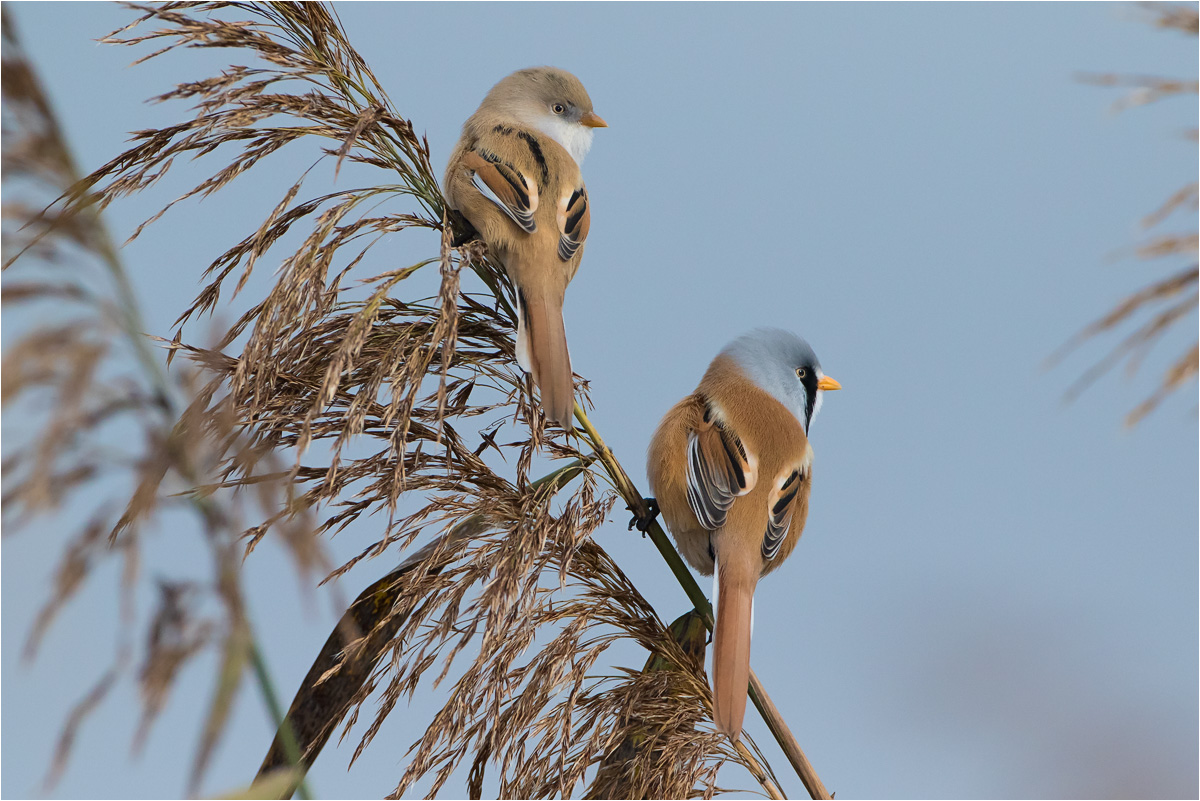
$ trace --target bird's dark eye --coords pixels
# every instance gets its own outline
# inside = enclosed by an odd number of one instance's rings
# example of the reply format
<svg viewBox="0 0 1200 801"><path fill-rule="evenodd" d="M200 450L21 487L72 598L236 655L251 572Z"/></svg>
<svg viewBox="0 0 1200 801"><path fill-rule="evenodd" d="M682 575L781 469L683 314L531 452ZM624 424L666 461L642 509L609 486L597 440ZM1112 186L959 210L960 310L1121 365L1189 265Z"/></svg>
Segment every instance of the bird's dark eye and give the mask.
<svg viewBox="0 0 1200 801"><path fill-rule="evenodd" d="M561 115L565 113L566 109L564 105L560 103L556 103L552 105L552 109L553 113L557 115Z"/></svg>
<svg viewBox="0 0 1200 801"><path fill-rule="evenodd" d="M795 370L796 374L798 378L803 379L807 376L807 372L805 368L801 367Z"/></svg>

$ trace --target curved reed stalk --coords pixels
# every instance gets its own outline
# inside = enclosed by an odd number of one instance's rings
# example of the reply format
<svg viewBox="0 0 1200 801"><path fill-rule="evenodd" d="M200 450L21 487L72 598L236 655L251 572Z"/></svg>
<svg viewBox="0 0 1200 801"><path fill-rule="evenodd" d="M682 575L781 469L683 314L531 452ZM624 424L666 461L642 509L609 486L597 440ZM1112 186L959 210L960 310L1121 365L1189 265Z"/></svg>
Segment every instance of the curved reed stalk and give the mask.
<svg viewBox="0 0 1200 801"><path fill-rule="evenodd" d="M681 797L716 793L716 771L728 760L744 765L769 795L782 796L772 772L748 738L734 747L712 727L708 684L695 668L626 672L604 667L609 646L630 638L671 666L693 665L675 637L592 534L607 518L618 495L601 488L605 477L630 504L642 499L579 406L583 439L546 428L513 361L512 287L478 242L448 218L430 166L429 150L346 39L331 8L318 4L169 3L145 8L137 21L104 39L111 44L159 46L144 61L186 47L226 48L249 61L209 78L182 84L156 99L193 102L194 116L167 128L136 132L132 147L75 186L64 199L67 209L105 205L163 180L179 157L226 158L224 165L153 217L185 199L217 192L272 154L319 141L312 163L270 210L207 268L209 282L178 320L174 337L162 341L171 358L180 353L205 376L174 429L204 444L214 478L191 486L192 498L251 491L267 481L285 486L287 496L244 532L246 549L311 515L317 534L334 534L370 514L378 539L329 575L340 576L362 560L427 544L424 558L388 575L383 603L351 609L352 626L330 637L342 656L319 659L301 694L338 689L328 715L302 722L303 703L288 714L298 729L295 755L305 765L342 719L347 732L369 696L380 706L357 747L356 758L398 703L422 686L449 682L448 699L411 748L410 762L392 792L397 798L426 776L434 794L469 757L475 791L492 765L501 796L570 796L622 742L640 741L621 788L631 797ZM438 256L350 282L372 266L374 246L412 228L440 232ZM213 309L224 293L249 295L251 307L208 348L184 341L196 315ZM536 453L577 461L572 483L530 480L529 468ZM659 528L652 537L702 615L712 617L706 601ZM792 760L800 751L757 682L756 700ZM433 298L414 298L404 283L416 273L436 269L441 287ZM263 259L276 268L272 283L261 293L248 278ZM364 183L312 193L306 189L341 173ZM298 248L280 255L281 242L292 232L303 234ZM225 664L232 674L241 669L235 651ZM164 27L140 34L149 21Z"/></svg>
<svg viewBox="0 0 1200 801"><path fill-rule="evenodd" d="M761 682L751 669L749 692L752 701L813 799L827 799L831 797ZM647 517L649 512L645 501L581 407L576 405L575 415L586 438L591 442L596 453L631 510L641 517ZM700 616L706 628L711 631L714 623L711 605L656 519L648 528L646 533L656 546Z"/></svg>

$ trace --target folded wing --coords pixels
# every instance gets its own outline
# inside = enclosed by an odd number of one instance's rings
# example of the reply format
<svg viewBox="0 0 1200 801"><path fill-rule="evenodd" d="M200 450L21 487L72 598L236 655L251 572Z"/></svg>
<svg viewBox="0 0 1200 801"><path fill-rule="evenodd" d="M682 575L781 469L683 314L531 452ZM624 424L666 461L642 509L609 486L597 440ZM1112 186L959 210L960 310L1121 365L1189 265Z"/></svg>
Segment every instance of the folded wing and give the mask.
<svg viewBox="0 0 1200 801"><path fill-rule="evenodd" d="M585 188L581 186L570 193L564 195L560 202L557 216L560 233L558 248L559 259L569 261L575 255L586 239L590 226L590 209Z"/></svg>
<svg viewBox="0 0 1200 801"><path fill-rule="evenodd" d="M704 529L714 530L724 525L728 511L736 497L746 494L753 488L756 478L749 454L736 434L716 420L711 406L706 406L702 422L689 434L688 445L687 494L689 505Z"/></svg>
<svg viewBox="0 0 1200 801"><path fill-rule="evenodd" d="M472 182L479 191L499 208L527 233L534 233L537 228L534 217L539 201L537 184L526 177L514 166L501 160L498 156L485 149L469 150L463 157L463 163L472 173Z"/></svg>
<svg viewBox="0 0 1200 801"><path fill-rule="evenodd" d="M775 557L787 535L791 525L795 503L804 479L802 471L798 469L792 471L782 483L768 495L768 522L761 548L763 558L769 560Z"/></svg>

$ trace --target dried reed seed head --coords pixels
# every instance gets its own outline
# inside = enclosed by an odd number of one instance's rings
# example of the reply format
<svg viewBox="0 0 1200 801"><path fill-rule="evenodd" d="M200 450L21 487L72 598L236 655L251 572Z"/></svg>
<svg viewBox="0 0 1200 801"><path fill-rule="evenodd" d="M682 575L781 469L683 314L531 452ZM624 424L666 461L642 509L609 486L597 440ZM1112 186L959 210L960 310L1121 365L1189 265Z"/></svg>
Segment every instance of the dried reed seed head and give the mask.
<svg viewBox="0 0 1200 801"><path fill-rule="evenodd" d="M176 202L221 191L268 156L316 136L335 174L346 162L384 170L377 185L307 196L318 173L307 169L257 225L207 268L208 283L180 318L168 352L183 354L206 378L189 387L189 402L169 429L153 429L134 494L112 533L127 547L135 547L171 476L182 479L217 557L216 587L227 615L219 627L223 664L235 676L249 648L237 570L245 553L271 530L296 523L289 538L298 561L318 562L305 548L307 516L320 517L318 532L335 534L366 514L389 512L377 539L334 573L468 521L486 521L470 537L439 540L438 570L415 570L401 577L396 601L369 630L397 627L382 661L353 694L347 728L368 696L379 696L379 708L355 754L368 744L400 699L459 670L445 704L417 742L396 794L432 773L435 792L473 750L481 777L489 759L499 766L501 792L518 795L571 794L618 741L643 742L624 775L635 793L712 794L719 762L737 758L704 723L710 713L707 686L693 669L604 675L601 659L616 640L630 637L675 665L687 659L639 592L590 536L609 515L614 498L586 468L568 491L530 481L534 451L587 460L576 440L542 428L540 412L529 404L529 383L513 368L513 288L476 240L454 248L426 143L398 113L324 5L168 4L139 8L143 18L106 38L109 43L159 45L144 61L187 47L223 47L257 61L181 85L157 99L195 103L191 119L164 128L137 132L131 148L64 193L68 207L98 209L165 179L178 157L224 158L213 173L144 224L156 221ZM201 642L165 599L158 622L143 669L147 721L152 719L181 663ZM365 279L352 294L345 286L382 238L414 227L443 231L438 257ZM272 286L209 348L188 344L181 328L228 296L251 290L247 279L264 258L277 269ZM222 681L192 771L194 791L232 703L232 684ZM436 298L405 299L405 280L437 263L441 282ZM258 491L267 514L258 524L246 525L237 489ZM293 253L276 251L298 224L309 230ZM484 283L487 293L464 292L464 268ZM400 514L400 497L425 498L415 511ZM494 471L498 456L517 470L512 480ZM136 36L131 31L150 20L162 28ZM326 684L339 676L333 665L315 678Z"/></svg>
<svg viewBox="0 0 1200 801"><path fill-rule="evenodd" d="M1148 314L1151 318L1141 322L1102 358L1085 371L1067 390L1066 399L1072 399L1123 360L1130 376L1136 372L1149 352L1177 322L1194 314L1200 301L1196 260L1200 237L1194 232L1153 236L1135 248L1135 256L1144 260L1183 255L1191 265L1181 271L1154 282L1120 302L1111 311L1082 330L1051 356L1047 363L1053 364L1084 341L1132 322L1139 315ZM1102 74L1082 76L1082 80L1099 85L1133 87L1114 105L1117 111L1181 94L1200 94L1200 81L1142 76ZM1197 374L1197 341L1168 366L1158 384L1148 397L1126 416L1125 425L1133 426L1156 408L1167 397L1189 383ZM1141 7L1152 15L1157 26L1197 36L1200 13L1194 6L1163 3L1141 3ZM1186 223L1194 227L1198 182L1190 181L1174 193L1156 210L1143 219L1142 224L1147 229L1161 225L1179 211L1191 212ZM1193 141L1197 135L1194 128L1188 135Z"/></svg>

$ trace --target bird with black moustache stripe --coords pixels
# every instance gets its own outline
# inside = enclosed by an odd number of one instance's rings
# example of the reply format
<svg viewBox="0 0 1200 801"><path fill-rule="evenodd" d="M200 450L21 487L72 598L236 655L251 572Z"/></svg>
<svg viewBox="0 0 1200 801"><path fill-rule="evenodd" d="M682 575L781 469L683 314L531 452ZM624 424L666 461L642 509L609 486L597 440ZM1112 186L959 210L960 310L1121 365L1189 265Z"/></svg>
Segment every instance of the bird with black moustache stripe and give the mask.
<svg viewBox="0 0 1200 801"><path fill-rule="evenodd" d="M807 520L813 453L808 441L809 428L821 405L824 392L842 388L838 382L824 374L812 348L803 339L780 329L761 329L733 340L713 360L695 392L676 404L663 418L649 447L647 473L659 510L683 557L705 576L716 572L712 672L715 723L735 741L742 729L748 686L753 597L759 579L779 566L793 551Z"/></svg>
<svg viewBox="0 0 1200 801"><path fill-rule="evenodd" d="M447 203L471 223L511 278L518 295L517 361L537 384L545 417L569 430L573 427L574 385L562 314L565 289L578 270L590 224L589 200L580 167L592 143L593 129L608 126L594 111L591 100L581 82L571 73L553 67L537 67L512 73L494 86L464 125L462 135L449 160L444 187Z"/></svg>

